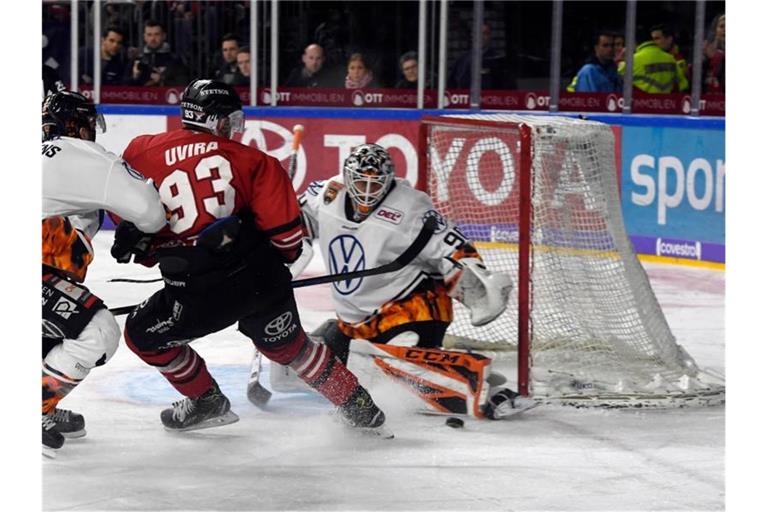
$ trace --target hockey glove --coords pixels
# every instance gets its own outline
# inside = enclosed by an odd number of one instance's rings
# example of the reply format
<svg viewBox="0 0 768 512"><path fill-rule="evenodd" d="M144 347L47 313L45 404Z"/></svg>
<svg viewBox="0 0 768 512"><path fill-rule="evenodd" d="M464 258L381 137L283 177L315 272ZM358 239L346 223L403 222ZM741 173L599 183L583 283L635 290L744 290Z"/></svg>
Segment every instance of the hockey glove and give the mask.
<svg viewBox="0 0 768 512"><path fill-rule="evenodd" d="M134 261L145 259L148 255L152 240L153 235L142 232L132 223L128 221L122 221L118 225L115 231L115 237L110 253L116 259L118 263L129 263L131 260L131 256L134 256Z"/></svg>
<svg viewBox="0 0 768 512"><path fill-rule="evenodd" d="M197 237L196 245L204 247L215 253L223 253L231 250L239 236L242 221L238 216L232 215L217 220L204 228Z"/></svg>

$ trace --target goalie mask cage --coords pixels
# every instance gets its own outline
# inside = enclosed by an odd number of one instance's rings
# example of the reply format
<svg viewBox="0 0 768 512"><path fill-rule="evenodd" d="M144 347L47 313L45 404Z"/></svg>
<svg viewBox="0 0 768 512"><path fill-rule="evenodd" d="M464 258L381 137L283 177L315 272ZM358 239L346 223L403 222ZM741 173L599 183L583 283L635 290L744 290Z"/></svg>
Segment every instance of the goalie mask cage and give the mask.
<svg viewBox="0 0 768 512"><path fill-rule="evenodd" d="M492 352L495 358L509 354L517 357L519 392L545 401L583 406L634 407L720 404L724 402L724 386L718 378L701 372L692 358L676 342L625 231L620 205L613 131L608 125L584 120L550 116L523 116L511 114L424 116L420 131L421 178L438 211L456 223L466 236L475 243L489 270L507 272L516 284L507 309L499 318L484 327L472 327L467 307L456 306L445 346Z"/></svg>

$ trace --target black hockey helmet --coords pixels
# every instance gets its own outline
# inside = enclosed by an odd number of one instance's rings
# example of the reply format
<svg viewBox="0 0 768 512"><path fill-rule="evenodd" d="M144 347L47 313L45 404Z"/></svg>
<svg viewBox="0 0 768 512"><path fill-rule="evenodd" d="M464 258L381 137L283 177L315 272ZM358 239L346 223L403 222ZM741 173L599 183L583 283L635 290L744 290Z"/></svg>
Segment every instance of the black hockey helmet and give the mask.
<svg viewBox="0 0 768 512"><path fill-rule="evenodd" d="M188 128L207 131L211 133L229 138L235 132L242 132L244 127L244 115L242 109L242 103L237 93L232 86L221 81L205 79L199 79L191 82L184 90L181 100L181 116L182 124Z"/></svg>
<svg viewBox="0 0 768 512"><path fill-rule="evenodd" d="M94 104L82 94L73 91L63 90L49 95L43 100L42 109L42 122L43 140L47 140L57 136L65 136L77 138L81 138L80 129L85 127L88 131L87 139L93 141L97 132L102 133L107 130L103 116L97 112Z"/></svg>

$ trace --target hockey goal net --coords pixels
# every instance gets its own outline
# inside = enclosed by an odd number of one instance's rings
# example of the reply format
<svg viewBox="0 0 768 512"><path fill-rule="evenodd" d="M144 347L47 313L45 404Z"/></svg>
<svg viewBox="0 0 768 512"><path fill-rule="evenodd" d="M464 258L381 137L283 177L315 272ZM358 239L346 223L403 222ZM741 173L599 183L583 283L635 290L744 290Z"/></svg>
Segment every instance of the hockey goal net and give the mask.
<svg viewBox="0 0 768 512"><path fill-rule="evenodd" d="M457 305L445 346L492 352L494 358L516 358L518 390L548 402L624 407L723 403L723 384L700 371L693 359L677 344L626 233L620 208L614 135L609 125L585 120L548 116L518 116L510 113L424 117L421 129L421 177L438 211L453 221L476 245L490 270L508 272L517 285L506 311L497 320L481 328L471 326L467 309Z"/></svg>

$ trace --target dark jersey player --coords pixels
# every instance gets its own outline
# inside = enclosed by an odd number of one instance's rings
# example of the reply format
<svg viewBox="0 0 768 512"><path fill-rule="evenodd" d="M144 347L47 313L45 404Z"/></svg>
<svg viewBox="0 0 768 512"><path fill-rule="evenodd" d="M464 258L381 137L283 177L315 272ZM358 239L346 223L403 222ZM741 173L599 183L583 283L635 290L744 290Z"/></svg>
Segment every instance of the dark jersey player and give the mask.
<svg viewBox="0 0 768 512"><path fill-rule="evenodd" d="M195 80L185 89L181 102L182 128L158 135L144 135L133 139L122 155L131 165L146 169L147 177L152 178L170 215L168 227L153 236L145 235L125 221L117 227L112 253L119 262L133 260L148 265L158 262L165 287L147 299L127 318L124 336L128 347L149 365L155 366L176 390L186 397L161 413L161 422L169 430L192 430L231 423L238 420L200 355L187 343L235 324L267 358L294 368L300 377L338 407L339 415L347 425L388 437L383 414L347 367L323 344L311 340L302 328L293 294L288 265L297 258L301 249L302 228L299 208L291 182L277 160L259 150L229 139L244 126L241 100L229 85L213 80Z"/></svg>

